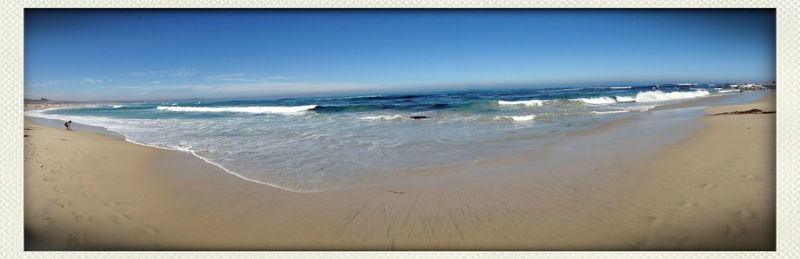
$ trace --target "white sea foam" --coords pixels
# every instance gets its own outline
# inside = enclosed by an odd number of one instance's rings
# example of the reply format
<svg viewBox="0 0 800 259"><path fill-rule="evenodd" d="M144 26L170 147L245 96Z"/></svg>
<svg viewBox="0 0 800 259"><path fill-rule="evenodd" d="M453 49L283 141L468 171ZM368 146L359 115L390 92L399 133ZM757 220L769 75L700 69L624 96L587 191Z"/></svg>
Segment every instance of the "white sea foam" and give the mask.
<svg viewBox="0 0 800 259"><path fill-rule="evenodd" d="M399 115L378 115L376 116L367 116L361 117L358 119L365 120L379 121L390 120L399 120L403 118L403 116Z"/></svg>
<svg viewBox="0 0 800 259"><path fill-rule="evenodd" d="M509 101L499 100L497 103L500 105L515 105L534 106L542 106L544 101L538 100L516 101Z"/></svg>
<svg viewBox="0 0 800 259"><path fill-rule="evenodd" d="M228 173L241 179L247 181L255 183L262 184L284 190L297 193L311 193L315 191L310 191L290 188L263 181L256 180L248 178L227 168L219 163L213 161L206 157L202 156L198 154L193 150L191 145L181 144L183 145L170 145L164 146L149 144L126 138L126 141L134 144L156 148L166 150L174 150L188 153L202 160L207 163L217 167Z"/></svg>
<svg viewBox="0 0 800 259"><path fill-rule="evenodd" d="M736 92L739 90L730 89L726 89L728 90L718 90L718 93L727 93Z"/></svg>
<svg viewBox="0 0 800 259"><path fill-rule="evenodd" d="M629 86L624 86L620 87L609 87L609 89L630 89L633 87Z"/></svg>
<svg viewBox="0 0 800 259"><path fill-rule="evenodd" d="M706 96L710 94L707 90L701 90L686 92L672 92L666 93L660 90L656 90L652 91L641 92L636 95L635 100L637 102L657 102L675 100L684 99L688 99Z"/></svg>
<svg viewBox="0 0 800 259"><path fill-rule="evenodd" d="M530 121L534 120L536 116L534 115L523 115L521 116L496 116L495 119L498 120L509 120L517 122L526 121Z"/></svg>
<svg viewBox="0 0 800 259"><path fill-rule="evenodd" d="M591 113L599 115L608 114L623 113L630 112L627 110L615 110L611 111L592 111Z"/></svg>
<svg viewBox="0 0 800 259"><path fill-rule="evenodd" d="M124 107L124 105L112 105L112 108L116 108L114 109Z"/></svg>
<svg viewBox="0 0 800 259"><path fill-rule="evenodd" d="M618 102L613 98L609 97L596 97L592 98L583 98L573 99L587 104L594 105L600 105L613 104Z"/></svg>
<svg viewBox="0 0 800 259"><path fill-rule="evenodd" d="M645 112L656 107L655 105L641 105L643 106L639 106L626 109L627 111L636 112Z"/></svg>
<svg viewBox="0 0 800 259"><path fill-rule="evenodd" d="M169 145L169 149L178 150L178 151L187 152L192 152L192 145L186 144L182 144L180 145Z"/></svg>
<svg viewBox="0 0 800 259"><path fill-rule="evenodd" d="M318 105L305 105L303 106L260 106L238 107L231 106L227 107L193 107L171 106L157 106L156 110L162 110L178 112L227 112L250 113L258 114L269 113L289 114L302 112L314 109Z"/></svg>
<svg viewBox="0 0 800 259"><path fill-rule="evenodd" d="M560 92L571 91L580 90L584 88L565 88L563 89L547 89L548 91L555 92Z"/></svg>
<svg viewBox="0 0 800 259"><path fill-rule="evenodd" d="M636 101L635 97L631 96L616 96L615 98L617 102L621 103L628 102L634 102Z"/></svg>
<svg viewBox="0 0 800 259"><path fill-rule="evenodd" d="M314 100L322 100L320 101L329 100L341 100L352 99L365 98L369 98L382 97L382 95L362 95L358 96L350 96L338 97L320 98Z"/></svg>

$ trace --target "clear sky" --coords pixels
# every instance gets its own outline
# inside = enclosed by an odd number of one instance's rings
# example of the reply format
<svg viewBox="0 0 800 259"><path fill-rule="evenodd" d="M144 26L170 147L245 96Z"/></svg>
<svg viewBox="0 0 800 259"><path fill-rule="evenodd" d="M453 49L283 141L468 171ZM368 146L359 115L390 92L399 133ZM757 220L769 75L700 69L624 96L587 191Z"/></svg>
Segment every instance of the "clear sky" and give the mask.
<svg viewBox="0 0 800 259"><path fill-rule="evenodd" d="M775 16L772 10L395 10L43 10L28 9L25 14L25 97L70 100L138 100L149 99L269 97L346 93L506 87L703 82L767 82L775 80Z"/></svg>

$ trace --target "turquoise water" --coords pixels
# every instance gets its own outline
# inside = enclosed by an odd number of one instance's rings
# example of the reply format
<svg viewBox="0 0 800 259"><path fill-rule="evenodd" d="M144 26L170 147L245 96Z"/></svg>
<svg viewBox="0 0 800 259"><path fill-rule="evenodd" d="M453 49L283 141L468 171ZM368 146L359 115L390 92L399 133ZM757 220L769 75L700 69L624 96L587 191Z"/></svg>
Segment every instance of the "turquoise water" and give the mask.
<svg viewBox="0 0 800 259"><path fill-rule="evenodd" d="M595 127L611 120L648 114L657 106L718 95L737 95L741 94L713 85L662 85L579 88L561 88L435 92L382 95L250 100L182 101L106 104L77 108L30 111L25 115L76 122L101 127L120 134L131 142L162 148L190 152L245 179L297 192L310 192L341 188L361 183L379 181L397 171L483 159L538 148L542 140L568 132ZM425 116L419 120L411 116Z"/></svg>

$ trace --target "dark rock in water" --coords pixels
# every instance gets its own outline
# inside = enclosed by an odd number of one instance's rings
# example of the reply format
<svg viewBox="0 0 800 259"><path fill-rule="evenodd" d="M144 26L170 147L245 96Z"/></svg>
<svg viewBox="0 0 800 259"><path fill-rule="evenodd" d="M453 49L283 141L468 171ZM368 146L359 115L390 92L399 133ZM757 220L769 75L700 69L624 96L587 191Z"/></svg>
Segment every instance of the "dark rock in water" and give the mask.
<svg viewBox="0 0 800 259"><path fill-rule="evenodd" d="M431 117L423 116L410 116L411 119L424 119L429 118Z"/></svg>
<svg viewBox="0 0 800 259"><path fill-rule="evenodd" d="M743 111L738 111L728 112L713 114L710 116L723 115L730 115L749 114L771 114L776 112L774 111L764 111L760 109L749 109L751 110Z"/></svg>

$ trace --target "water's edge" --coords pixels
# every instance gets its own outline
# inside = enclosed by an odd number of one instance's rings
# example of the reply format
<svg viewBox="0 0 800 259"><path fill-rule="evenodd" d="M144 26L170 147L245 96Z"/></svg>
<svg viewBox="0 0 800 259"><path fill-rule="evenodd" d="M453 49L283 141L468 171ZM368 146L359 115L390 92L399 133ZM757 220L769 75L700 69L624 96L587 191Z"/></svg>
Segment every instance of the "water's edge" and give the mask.
<svg viewBox="0 0 800 259"><path fill-rule="evenodd" d="M127 142L128 143L170 152L179 152L191 154L194 157L206 163L214 166L229 174L237 177L245 181L268 186L281 190L296 193L314 193L306 191L289 189L276 185L247 178L228 169L197 154L191 150L186 150L174 149L141 143L136 142L126 138L125 136L118 132L113 131L101 126L90 125L73 122L71 125L74 131L88 132L90 133L104 136ZM24 116L25 121L35 125L47 127L60 130L67 130L63 126L64 121L25 115Z"/></svg>
<svg viewBox="0 0 800 259"><path fill-rule="evenodd" d="M569 140L570 136L581 135L602 130L617 132L625 126L634 123L639 122L655 113L672 110L680 109L684 109L688 106L695 106L694 110L699 108L704 110L710 106L717 106L730 104L739 102L729 100L737 98L727 98L724 96L705 99L707 100L696 100L688 101L694 104L681 103L659 107L654 111L642 113L638 118L618 118L598 125L594 127L583 129L565 134L555 141L562 141ZM73 126L75 130L88 132L108 136L131 143L163 150L184 152L189 153L207 163L215 166L226 172L246 181L270 186L278 189L296 193L308 193L323 192L328 190L319 190L307 191L288 188L267 182L255 180L245 177L188 149L184 150L180 149L175 149L136 142L126 138L125 136L118 132L99 126L74 123ZM25 115L26 120L34 124L59 129L63 126L63 122L57 120ZM680 136L671 135L670 138L685 138L700 128L695 128L695 130L685 131L679 134ZM469 162L456 162L448 164L432 166L435 168L460 164ZM372 184L361 184L346 187L343 189L353 188ZM698 104L702 104L702 107L697 107ZM607 125L615 125L612 127L607 127ZM604 132L600 134L612 134ZM658 147L650 147L654 149L658 149ZM690 124L698 124L694 122Z"/></svg>

